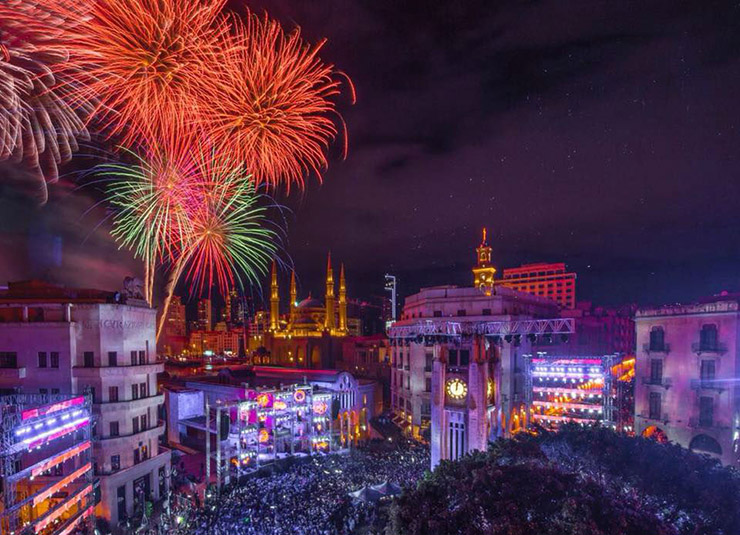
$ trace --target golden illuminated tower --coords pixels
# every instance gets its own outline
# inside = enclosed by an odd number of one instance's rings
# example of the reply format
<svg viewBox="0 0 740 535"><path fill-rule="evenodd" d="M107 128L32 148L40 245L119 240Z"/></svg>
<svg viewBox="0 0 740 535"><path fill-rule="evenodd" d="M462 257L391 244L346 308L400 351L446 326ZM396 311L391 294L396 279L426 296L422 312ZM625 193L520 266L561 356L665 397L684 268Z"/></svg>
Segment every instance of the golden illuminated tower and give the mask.
<svg viewBox="0 0 740 535"><path fill-rule="evenodd" d="M325 298L326 304L326 312L325 329L329 331L333 331L335 326L334 299L334 285L333 272L331 264L331 257L329 252L327 265L326 288L326 294Z"/></svg>
<svg viewBox="0 0 740 535"><path fill-rule="evenodd" d="M296 284L295 271L293 270L291 274L290 291L290 323L293 324L295 317L295 311L297 304L297 289Z"/></svg>
<svg viewBox="0 0 740 535"><path fill-rule="evenodd" d="M272 270L271 286L270 309L270 330L274 332L279 329L279 291L277 279L277 272L276 261L273 259Z"/></svg>
<svg viewBox="0 0 740 535"><path fill-rule="evenodd" d="M339 294L339 330L342 334L347 332L347 313L346 290L346 285L344 267L342 262L340 269Z"/></svg>
<svg viewBox="0 0 740 535"><path fill-rule="evenodd" d="M474 286L489 296L493 293L494 283L494 277L496 270L491 263L492 248L487 244L487 229L483 227L482 241L476 250L478 263L473 269L474 279Z"/></svg>

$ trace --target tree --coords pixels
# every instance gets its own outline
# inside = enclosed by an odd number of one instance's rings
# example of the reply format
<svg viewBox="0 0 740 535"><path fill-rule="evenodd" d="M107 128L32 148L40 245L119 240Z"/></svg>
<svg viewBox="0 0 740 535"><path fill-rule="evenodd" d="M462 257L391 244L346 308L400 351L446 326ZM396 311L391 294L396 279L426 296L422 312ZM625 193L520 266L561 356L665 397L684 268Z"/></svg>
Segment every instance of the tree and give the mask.
<svg viewBox="0 0 740 535"><path fill-rule="evenodd" d="M468 455L456 462L445 461L414 490L401 497L392 508L390 530L393 535L451 534L478 535L726 535L740 533L740 476L732 469L721 467L717 461L691 453L675 445L662 445L645 439L627 437L606 429L566 425L557 433L542 431L536 435L520 434L516 438L496 441L487 452Z"/></svg>

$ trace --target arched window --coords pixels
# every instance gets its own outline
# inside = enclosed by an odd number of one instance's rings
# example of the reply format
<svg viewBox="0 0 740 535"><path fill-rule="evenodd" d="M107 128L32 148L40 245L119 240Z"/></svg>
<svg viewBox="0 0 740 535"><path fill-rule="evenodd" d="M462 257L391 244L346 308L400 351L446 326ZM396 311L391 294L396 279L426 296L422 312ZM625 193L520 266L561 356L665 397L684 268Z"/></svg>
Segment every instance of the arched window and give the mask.
<svg viewBox="0 0 740 535"><path fill-rule="evenodd" d="M693 438L690 443L689 448L692 451L699 453L705 453L717 455L722 455L722 449L718 442L713 438L705 434L700 434Z"/></svg>

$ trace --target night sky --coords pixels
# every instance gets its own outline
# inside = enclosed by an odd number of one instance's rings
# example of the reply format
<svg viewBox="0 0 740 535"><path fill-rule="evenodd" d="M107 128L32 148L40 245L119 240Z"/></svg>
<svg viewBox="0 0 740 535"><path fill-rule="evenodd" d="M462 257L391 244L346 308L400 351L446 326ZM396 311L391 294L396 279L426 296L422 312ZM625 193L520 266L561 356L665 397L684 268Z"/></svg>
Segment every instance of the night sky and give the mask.
<svg viewBox="0 0 740 535"><path fill-rule="evenodd" d="M267 9L287 25L301 25L308 40L329 39L321 56L346 72L356 85L358 101L353 107L346 97L340 107L349 129L349 156L344 162L337 143L322 185L313 177L304 193L280 200L292 209L286 245L301 277L301 294L321 293L326 252L346 263L350 297L382 292L384 272L398 274L403 295L429 284L471 284L470 270L482 226L488 226L498 269L536 261L563 261L578 274L578 298L606 304L687 301L723 290L740 290L740 185L737 152L740 142L740 7L730 2L564 1L527 2L386 0L266 0L247 3L255 10ZM114 287L138 265L108 240L106 223L92 230L105 216L101 207L84 214L97 200L94 188L56 187L48 206L36 209L4 192L0 212L4 258L0 263L0 280L45 276L71 284Z"/></svg>

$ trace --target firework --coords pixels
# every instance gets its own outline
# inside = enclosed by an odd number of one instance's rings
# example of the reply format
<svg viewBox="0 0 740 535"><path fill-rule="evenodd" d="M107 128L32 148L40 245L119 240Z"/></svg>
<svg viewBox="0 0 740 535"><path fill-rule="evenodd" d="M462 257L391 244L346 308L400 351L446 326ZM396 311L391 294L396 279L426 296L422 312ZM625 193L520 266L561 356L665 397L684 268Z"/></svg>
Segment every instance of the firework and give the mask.
<svg viewBox="0 0 740 535"><path fill-rule="evenodd" d="M191 207L190 233L186 237L180 262L192 293L202 294L205 288L218 287L223 295L235 284L243 287L247 283L259 283L276 251L276 233L268 227L267 209L259 202L265 198L257 194L255 186L250 177L242 172L239 166L230 165L228 161L216 157L202 163L203 173L199 199L195 199Z"/></svg>
<svg viewBox="0 0 740 535"><path fill-rule="evenodd" d="M141 258L145 265L145 292L147 301L151 303L155 266L163 262L174 260L180 252L179 248L186 236L192 230L188 210L201 186L197 163L192 152L191 138L184 134L181 136L165 140L153 146L146 157L139 157L129 151L135 161L134 165L114 163L99 167L97 173L112 183L108 189L108 200L116 212L112 234L121 247L125 247L133 251L135 256Z"/></svg>
<svg viewBox="0 0 740 535"><path fill-rule="evenodd" d="M44 203L48 196L46 182L55 182L58 177L58 165L71 159L73 152L78 150L78 140L90 140L82 116L92 108L84 97L77 99L73 107L70 94L71 85L54 73L59 70L67 70L69 38L61 28L67 25L71 28L74 23L66 19L61 13L28 0L6 0L0 3L0 160L20 163L29 170L37 186L39 197Z"/></svg>
<svg viewBox="0 0 740 535"><path fill-rule="evenodd" d="M336 119L341 120L336 111L333 98L341 92L339 74L333 67L322 62L317 55L323 43L311 48L301 39L299 29L287 35L277 22L249 14L245 22L233 19L233 30L228 38L231 44L225 47L224 59L218 72L219 83L214 86L217 92L212 99L210 112L201 116L209 129L235 161L242 161L257 184L282 185L289 189L291 185L303 186L304 176L313 170L319 177L327 165L325 150L337 134Z"/></svg>
<svg viewBox="0 0 740 535"><path fill-rule="evenodd" d="M95 98L98 103L92 113L109 135L122 134L122 144L129 146L139 143L142 132L155 136L166 136L178 125L188 122L202 109L201 103L209 103L215 81L213 66L221 62L227 25L217 17L226 0L97 0L66 10L64 14L78 21L86 21L74 31L69 64L73 68L77 84L74 88L74 98L84 101Z"/></svg>

